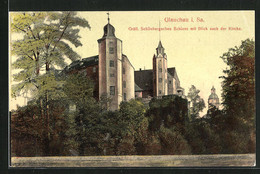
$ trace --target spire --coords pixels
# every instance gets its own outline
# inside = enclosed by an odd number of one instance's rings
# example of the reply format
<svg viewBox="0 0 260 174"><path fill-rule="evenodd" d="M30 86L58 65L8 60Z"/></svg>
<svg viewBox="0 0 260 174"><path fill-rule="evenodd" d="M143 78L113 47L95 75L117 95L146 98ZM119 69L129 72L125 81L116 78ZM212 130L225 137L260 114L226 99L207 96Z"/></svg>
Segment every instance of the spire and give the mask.
<svg viewBox="0 0 260 174"><path fill-rule="evenodd" d="M159 21L159 41L161 41L161 32L160 27L161 29L160 24L160 19Z"/></svg>
<svg viewBox="0 0 260 174"><path fill-rule="evenodd" d="M163 57L164 55L164 46L163 48L162 44L160 40L157 48L156 47L157 53L157 57L160 53Z"/></svg>
<svg viewBox="0 0 260 174"><path fill-rule="evenodd" d="M108 23L110 23L109 12L107 13L108 17Z"/></svg>
<svg viewBox="0 0 260 174"><path fill-rule="evenodd" d="M157 53L157 57L160 53L163 57L164 55L164 49L162 45L161 38L161 28L160 30L161 26L160 19L159 21L159 43L157 49L156 47Z"/></svg>

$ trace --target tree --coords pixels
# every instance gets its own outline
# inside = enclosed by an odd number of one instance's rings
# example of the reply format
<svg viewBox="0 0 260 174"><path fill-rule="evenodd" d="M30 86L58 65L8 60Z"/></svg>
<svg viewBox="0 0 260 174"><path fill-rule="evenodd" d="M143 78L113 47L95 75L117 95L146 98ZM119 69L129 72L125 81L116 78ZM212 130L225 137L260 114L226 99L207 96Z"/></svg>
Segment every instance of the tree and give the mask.
<svg viewBox="0 0 260 174"><path fill-rule="evenodd" d="M98 127L101 126L100 121L100 115L98 102L93 98L93 92L94 84L92 80L86 77L81 74L67 74L63 77L65 82L63 88L65 94L65 98L66 102L69 106L75 106L76 110L72 116L75 124L69 129L73 129L75 131L71 131L71 137L74 138L77 145L74 147L77 147L80 155L84 155L86 150L85 150L91 143L94 144L94 140L99 136L99 131L97 131ZM92 146L95 147L97 146Z"/></svg>
<svg viewBox="0 0 260 174"><path fill-rule="evenodd" d="M145 115L146 110L144 105L140 99L131 99L130 101L126 102L122 102L120 105L118 122L121 126L120 135L121 139L118 144L117 151L118 154L131 155L138 153L140 154L143 153L144 147L144 145L147 139L148 123L148 121Z"/></svg>
<svg viewBox="0 0 260 174"><path fill-rule="evenodd" d="M43 124L45 128L46 143L46 154L49 153L50 131L51 131L50 124L50 107L49 105L50 101L64 96L60 89L63 84L57 78L57 69L66 67L65 59L75 60L79 59L79 55L71 48L72 45L76 47L81 46L79 31L78 27L90 27L87 21L76 16L76 12L29 12L27 13L13 13L11 16L11 32L20 34L23 38L19 40L13 40L11 43L11 52L12 56L17 56L17 60L12 64L12 68L19 69L21 70L12 78L19 83L12 87L12 95L16 96L28 91L33 90L32 94L34 98L39 99L41 111L41 117L43 117Z"/></svg>
<svg viewBox="0 0 260 174"><path fill-rule="evenodd" d="M76 47L83 46L79 40L80 36L78 35L79 29L74 28L78 26L91 28L86 20L76 17L76 12L33 12L31 13L15 13L11 14L11 32L20 34L23 38L19 40L13 40L11 43L11 52L12 56L17 56L18 58L12 65L13 68L22 70L14 76L14 80L20 83L14 86L13 91L13 95L18 95L21 90L29 90L33 86L38 89L41 85L36 83L36 77L40 74L40 70L44 67L46 72L57 67L64 68L65 64L64 59L67 58L71 60L75 60L79 58L79 56L71 47L68 42Z"/></svg>
<svg viewBox="0 0 260 174"><path fill-rule="evenodd" d="M255 78L254 74L255 60L255 44L253 40L248 39L244 41L243 40L241 46L233 48L230 48L228 52L224 53L221 57L228 67L223 71L224 75L220 77L223 79L222 85L223 89L222 96L223 100L224 110L228 115L233 115L240 119L242 122L250 124L252 126L254 125L255 111Z"/></svg>
<svg viewBox="0 0 260 174"><path fill-rule="evenodd" d="M255 42L249 39L245 39L239 47L230 48L228 52L224 53L221 57L228 67L223 72L225 76L219 77L223 79L222 85L223 91L222 89L223 107L224 105L223 111L226 116L225 120L226 128L226 133L224 136L229 138L230 141L226 142L230 152L244 153L253 152L255 151L255 84L255 78L254 74L255 60Z"/></svg>
<svg viewBox="0 0 260 174"><path fill-rule="evenodd" d="M201 112L205 107L205 103L204 101L199 95L200 90L196 89L196 88L193 84L189 90L187 97L190 101L191 105L189 109L190 119L193 121L197 118L199 117L199 112Z"/></svg>

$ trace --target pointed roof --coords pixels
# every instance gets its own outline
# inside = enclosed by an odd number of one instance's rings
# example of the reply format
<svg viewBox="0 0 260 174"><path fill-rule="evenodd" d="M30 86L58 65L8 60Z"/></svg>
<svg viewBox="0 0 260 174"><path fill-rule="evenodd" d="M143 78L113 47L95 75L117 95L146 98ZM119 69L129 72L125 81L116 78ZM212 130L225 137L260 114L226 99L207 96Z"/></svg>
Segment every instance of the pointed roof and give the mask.
<svg viewBox="0 0 260 174"><path fill-rule="evenodd" d="M160 40L157 48L163 48L161 41Z"/></svg>

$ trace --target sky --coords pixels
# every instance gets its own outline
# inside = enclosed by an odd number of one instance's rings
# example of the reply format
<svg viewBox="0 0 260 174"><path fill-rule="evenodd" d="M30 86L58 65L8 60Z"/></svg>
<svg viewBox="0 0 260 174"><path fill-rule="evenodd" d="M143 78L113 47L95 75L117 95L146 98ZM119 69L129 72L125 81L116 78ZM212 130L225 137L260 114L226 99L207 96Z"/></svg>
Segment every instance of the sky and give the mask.
<svg viewBox="0 0 260 174"><path fill-rule="evenodd" d="M160 39L167 55L168 67L175 67L182 87L185 89L186 96L192 84L200 91L199 95L205 100L206 107L212 86L216 87L216 93L221 100L221 79L218 77L223 75L222 71L227 67L220 57L231 48L241 45L241 41L249 38L255 40L255 16L254 11L109 11L110 22L115 28L115 36L123 41L122 49L124 54L128 56L129 59L136 70L143 69L152 69L152 60ZM89 22L91 29L85 28L80 28L79 34L81 37L82 47L72 48L83 58L98 54L98 45L97 40L103 36L103 28L107 23L107 12L103 11L101 12L78 12L78 16L84 18ZM16 104L23 105L24 101L22 97L15 99L10 99L10 109L16 108ZM149 30L149 28L158 28L168 28L168 30ZM207 110L207 106L200 115L204 115ZM15 58L10 58L10 62L13 62ZM196 27L195 31L190 29ZM14 34L11 38L17 37ZM216 30L209 30L212 28Z"/></svg>

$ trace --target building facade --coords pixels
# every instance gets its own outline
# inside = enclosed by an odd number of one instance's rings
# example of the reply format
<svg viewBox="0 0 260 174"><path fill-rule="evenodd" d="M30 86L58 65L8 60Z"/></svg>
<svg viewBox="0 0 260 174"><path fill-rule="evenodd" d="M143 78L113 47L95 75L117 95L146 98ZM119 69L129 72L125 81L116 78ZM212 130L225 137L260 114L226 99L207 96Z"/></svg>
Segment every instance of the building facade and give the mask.
<svg viewBox="0 0 260 174"><path fill-rule="evenodd" d="M155 97L160 98L163 96L170 95L177 95L185 97L184 96L184 90L180 85L180 81L177 74L175 67L168 68L167 61L167 56L164 48L161 41L160 40L158 46L156 49L156 55L155 53L152 60L153 64L153 69L149 70L143 70L135 71L135 97L139 97L142 98L147 99Z"/></svg>
<svg viewBox="0 0 260 174"><path fill-rule="evenodd" d="M127 56L123 54L122 49L123 42L115 36L115 29L111 24L108 17L108 22L103 28L104 32L103 36L97 40L98 44L98 55L97 55L73 62L65 68L65 71L71 73L79 73L89 77L95 82L94 91L94 97L99 100L105 97L108 101L105 107L111 111L119 109L119 106L122 101L128 101L134 98L141 98L149 102L152 97L157 97L159 98L163 96L176 94L180 95L184 95L184 90L180 86L180 82L175 68L167 68L167 56L160 40L152 60L153 64L153 70L144 70L136 71Z"/></svg>
<svg viewBox="0 0 260 174"><path fill-rule="evenodd" d="M93 80L95 84L94 89L94 96L98 101L103 97L108 98L110 102L107 103L107 109L112 110L116 110L119 108L119 104L123 101L127 101L135 97L134 85L134 68L131 63L127 56L122 53L122 41L115 36L115 29L110 23L108 17L108 24L103 27L104 32L103 37L97 40L98 44L98 55L82 59L81 61L76 61L72 62L69 66L65 68L66 71L72 73L76 72L81 73L89 77Z"/></svg>

